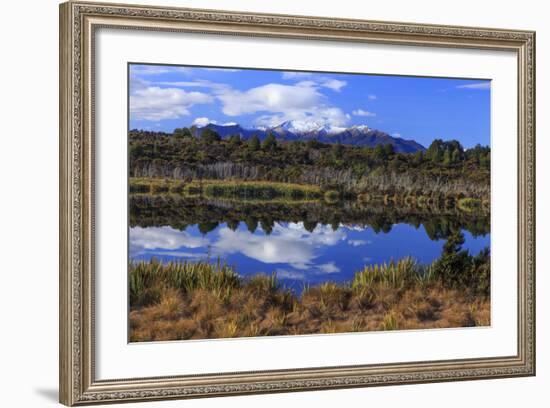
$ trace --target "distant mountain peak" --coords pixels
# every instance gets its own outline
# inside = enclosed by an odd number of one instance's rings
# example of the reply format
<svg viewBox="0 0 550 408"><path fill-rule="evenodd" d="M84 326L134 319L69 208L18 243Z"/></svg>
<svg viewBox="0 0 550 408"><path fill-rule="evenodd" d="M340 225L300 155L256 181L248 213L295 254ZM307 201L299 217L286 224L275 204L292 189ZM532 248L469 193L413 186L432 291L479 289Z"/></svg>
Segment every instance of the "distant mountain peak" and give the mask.
<svg viewBox="0 0 550 408"><path fill-rule="evenodd" d="M238 123L234 122L230 122L219 124L218 123L214 121L213 121L208 122L197 123L194 125L198 128L202 128L200 129L213 125L219 127L231 127L240 126Z"/></svg>
<svg viewBox="0 0 550 408"><path fill-rule="evenodd" d="M309 121L295 120L288 120L278 125L267 129L276 130L282 130L290 132L297 134L303 134L313 132L318 132L326 134L335 134L343 131L347 128L332 126L322 122Z"/></svg>
<svg viewBox="0 0 550 408"><path fill-rule="evenodd" d="M373 129L366 125L355 125L347 128L330 126L325 123L308 122L297 120L289 120L272 127L244 128L236 123L217 124L212 122L195 128L194 136L199 136L205 127L215 131L223 138L228 138L232 135L238 134L242 139L247 140L256 134L262 141L268 134L273 133L278 140L285 141L298 141L317 140L323 143L337 143L358 146L374 147L378 145L392 144L396 152L409 153L427 150L423 146L413 140L405 140L399 137L394 137L380 130Z"/></svg>
<svg viewBox="0 0 550 408"><path fill-rule="evenodd" d="M354 125L349 129L356 129L362 131L369 131L370 129L370 127L366 125Z"/></svg>

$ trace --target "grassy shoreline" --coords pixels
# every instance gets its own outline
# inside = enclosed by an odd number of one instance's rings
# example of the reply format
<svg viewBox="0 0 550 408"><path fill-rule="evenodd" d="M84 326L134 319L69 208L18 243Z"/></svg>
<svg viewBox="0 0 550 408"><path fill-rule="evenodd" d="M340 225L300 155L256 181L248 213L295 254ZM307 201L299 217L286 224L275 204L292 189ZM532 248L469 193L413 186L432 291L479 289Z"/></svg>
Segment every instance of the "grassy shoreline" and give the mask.
<svg viewBox="0 0 550 408"><path fill-rule="evenodd" d="M450 194L446 196L436 195L387 193L374 191L357 194L330 189L324 189L315 185L266 181L234 180L199 180L185 181L176 179L139 177L141 178L131 178L129 189L131 194L144 194L159 195L172 194L191 198L198 197L232 200L247 202L281 202L294 203L318 201L329 203L336 203L342 200L352 200L368 205L402 205L413 206L417 208L444 207L452 207L464 212L485 212L489 210L490 204L489 200Z"/></svg>
<svg viewBox="0 0 550 408"><path fill-rule="evenodd" d="M356 273L351 281L341 284L330 282L305 288L300 297L281 286L275 276L259 275L243 279L229 266L220 262L213 264L206 262L161 263L157 261L131 263L129 270L130 292L130 338L132 342L149 341L330 333L369 331L485 326L490 324L490 301L489 297L490 265L488 251L472 256L460 249L460 241L450 239L441 257L429 265L421 265L410 257L381 265L367 266Z"/></svg>

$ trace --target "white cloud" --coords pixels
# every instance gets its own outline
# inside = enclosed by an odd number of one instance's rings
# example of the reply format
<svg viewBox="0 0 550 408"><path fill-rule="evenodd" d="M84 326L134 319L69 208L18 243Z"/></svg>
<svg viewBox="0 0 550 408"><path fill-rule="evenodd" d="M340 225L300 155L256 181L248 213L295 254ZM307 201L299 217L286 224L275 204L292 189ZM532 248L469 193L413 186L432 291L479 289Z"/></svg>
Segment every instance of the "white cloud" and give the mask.
<svg viewBox="0 0 550 408"><path fill-rule="evenodd" d="M290 223L286 225L276 223L270 235L256 235L240 230L233 231L228 228L219 229L219 238L211 247L214 255L221 256L231 253L241 253L248 257L267 264L285 263L296 269L304 270L315 268L314 259L319 255L315 249L334 245L347 237L342 230L333 231L331 227L319 225L311 232L307 231L302 223ZM329 270L330 266L323 266L324 270Z"/></svg>
<svg viewBox="0 0 550 408"><path fill-rule="evenodd" d="M352 114L356 116L368 117L372 117L376 116L376 114L372 112L361 109L357 109L352 111Z"/></svg>
<svg viewBox="0 0 550 408"><path fill-rule="evenodd" d="M376 100L378 99L376 95L372 94L370 94L366 97L370 100Z"/></svg>
<svg viewBox="0 0 550 408"><path fill-rule="evenodd" d="M324 127L330 134L343 130L351 117L337 107L329 105L328 98L320 91L325 88L338 92L345 86L347 82L316 74L306 73L283 73L284 78L301 80L293 84L270 83L243 91L232 88L229 84L219 83L201 79L178 81L147 81L135 75L132 76L130 103L132 118L140 120L160 121L166 119L176 119L190 114L189 107L201 103L213 103L216 99L220 101L222 112L228 116L238 116L248 114L259 114L254 124L258 127L272 127L286 121L296 121L296 128L305 131ZM153 66L155 67L140 66L135 68L136 72L152 75L169 72L177 67ZM194 88L205 88L199 92L190 91Z"/></svg>
<svg viewBox="0 0 550 408"><path fill-rule="evenodd" d="M310 109L321 103L323 96L318 92L316 88L307 84L286 85L271 83L244 91L232 90L222 93L218 97L223 103L222 111L227 115L232 116L255 113L259 111L279 112L283 112L295 110L305 110Z"/></svg>
<svg viewBox="0 0 550 408"><path fill-rule="evenodd" d="M222 103L222 112L229 116L236 116L261 112L269 112L256 118L255 126L272 127L286 121L295 121L297 127L307 130L325 126L329 128L334 127L343 127L350 118L341 109L326 104L326 98L320 91L316 83L312 81L302 81L292 85L272 83L242 91L232 89L221 90L216 96Z"/></svg>
<svg viewBox="0 0 550 408"><path fill-rule="evenodd" d="M155 249L171 250L183 248L198 248L206 246L210 240L203 237L194 237L187 232L178 230L168 226L161 227L134 227L130 228L129 236L130 244L130 253L135 255L141 251Z"/></svg>
<svg viewBox="0 0 550 408"><path fill-rule="evenodd" d="M199 127L203 127L209 124L209 123L216 124L216 121L214 120L210 120L209 118L205 117L199 117L195 119L192 124L197 126Z"/></svg>
<svg viewBox="0 0 550 408"><path fill-rule="evenodd" d="M346 81L335 79L322 74L313 73L305 72L282 72L282 79L287 80L300 80L302 84L309 83L307 84L328 88L338 92L345 86L348 85Z"/></svg>
<svg viewBox="0 0 550 408"><path fill-rule="evenodd" d="M217 120L210 119L207 117L198 117L191 123L199 127L204 127L208 125L209 124L218 124ZM238 124L235 122L227 122L219 124L219 126L234 126Z"/></svg>
<svg viewBox="0 0 550 408"><path fill-rule="evenodd" d="M276 269L275 271L277 278L287 279L300 280L305 280L306 276L306 274L302 272L283 269Z"/></svg>
<svg viewBox="0 0 550 408"><path fill-rule="evenodd" d="M141 89L147 89L152 84L148 81L143 79L137 76L132 75L130 79L129 87L130 89L130 95Z"/></svg>
<svg viewBox="0 0 550 408"><path fill-rule="evenodd" d="M348 224L340 223L339 226L340 228L344 228L353 231L364 231L368 228L364 226L356 224ZM359 127L364 127L362 126L356 126Z"/></svg>
<svg viewBox="0 0 550 408"><path fill-rule="evenodd" d="M403 136L399 133L392 133L393 138L394 137L400 138Z"/></svg>
<svg viewBox="0 0 550 408"><path fill-rule="evenodd" d="M169 119L176 119L190 114L189 108L196 104L210 103L214 100L210 95L199 92L187 92L181 89L175 88L162 88L153 86L134 89L130 97L130 109L133 119L141 120L158 121Z"/></svg>
<svg viewBox="0 0 550 408"><path fill-rule="evenodd" d="M321 86L331 89L338 92L340 91L342 87L343 87L348 84L346 83L348 82L344 81L333 79L329 79L321 83Z"/></svg>
<svg viewBox="0 0 550 408"><path fill-rule="evenodd" d="M456 86L457 89L465 89L484 90L490 90L491 88L491 84L489 81L485 81L487 82L483 82L470 84Z"/></svg>
<svg viewBox="0 0 550 408"><path fill-rule="evenodd" d="M169 256L181 258L184 258L189 261L197 261L204 260L208 259L208 253L199 253L180 251L154 251L153 255L158 256Z"/></svg>
<svg viewBox="0 0 550 408"><path fill-rule="evenodd" d="M330 262L328 263L322 264L317 266L317 267L321 272L326 274L337 273L341 271L339 267L336 266L334 262Z"/></svg>
<svg viewBox="0 0 550 408"><path fill-rule="evenodd" d="M351 240L351 239L347 241L349 245L350 245L355 247L369 244L369 241L365 240L361 240L357 239L358 240Z"/></svg>

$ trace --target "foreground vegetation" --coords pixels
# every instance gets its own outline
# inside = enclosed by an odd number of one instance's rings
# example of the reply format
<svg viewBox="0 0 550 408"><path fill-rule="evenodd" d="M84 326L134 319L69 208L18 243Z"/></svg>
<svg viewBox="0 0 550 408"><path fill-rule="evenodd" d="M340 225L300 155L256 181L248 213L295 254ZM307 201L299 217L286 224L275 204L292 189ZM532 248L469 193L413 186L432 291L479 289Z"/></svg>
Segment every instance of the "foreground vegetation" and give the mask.
<svg viewBox="0 0 550 408"><path fill-rule="evenodd" d="M488 248L474 257L462 249L463 237L459 234L453 234L446 243L441 256L430 265L421 265L411 258L407 258L381 265L368 266L357 272L352 280L344 284L328 282L312 287L305 287L300 296L282 286L275 276L258 275L250 278L242 278L229 266L220 262L214 264L207 262L192 263L188 262L163 264L157 261L131 263L129 270L130 294L130 341L144 341L328 333L380 330L413 329L481 326L490 325L490 261Z"/></svg>

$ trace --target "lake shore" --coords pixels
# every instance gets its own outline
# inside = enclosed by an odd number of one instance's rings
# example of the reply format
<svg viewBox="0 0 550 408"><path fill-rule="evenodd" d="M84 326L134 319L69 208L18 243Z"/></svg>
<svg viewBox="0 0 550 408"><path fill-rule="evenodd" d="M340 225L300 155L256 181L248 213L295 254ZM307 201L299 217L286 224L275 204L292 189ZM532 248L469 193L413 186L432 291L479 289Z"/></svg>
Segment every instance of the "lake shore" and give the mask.
<svg viewBox="0 0 550 408"><path fill-rule="evenodd" d="M430 265L420 265L411 257L387 264L367 266L356 273L352 281L338 284L331 282L304 288L300 297L280 285L275 276L257 275L250 278L242 278L230 267L222 263L161 263L155 260L130 264L129 274L130 286L130 338L131 342L307 334L486 326L490 324L490 265L488 252L473 256L462 250L455 243L446 247L441 257Z"/></svg>
<svg viewBox="0 0 550 408"><path fill-rule="evenodd" d="M238 179L222 180L210 179L185 181L171 178L154 178L141 177L129 179L129 190L132 195L140 194L161 195L170 194L190 198L200 197L253 203L258 202L300 203L317 201L333 204L343 201L356 201L366 206L381 205L400 205L427 210L441 208L455 208L462 212L486 213L490 207L490 198L467 197L460 193L451 192L444 194L433 192L409 192L405 193L396 191L391 192L373 189L359 193L328 188L322 188L316 185L268 181L262 180L242 180Z"/></svg>

